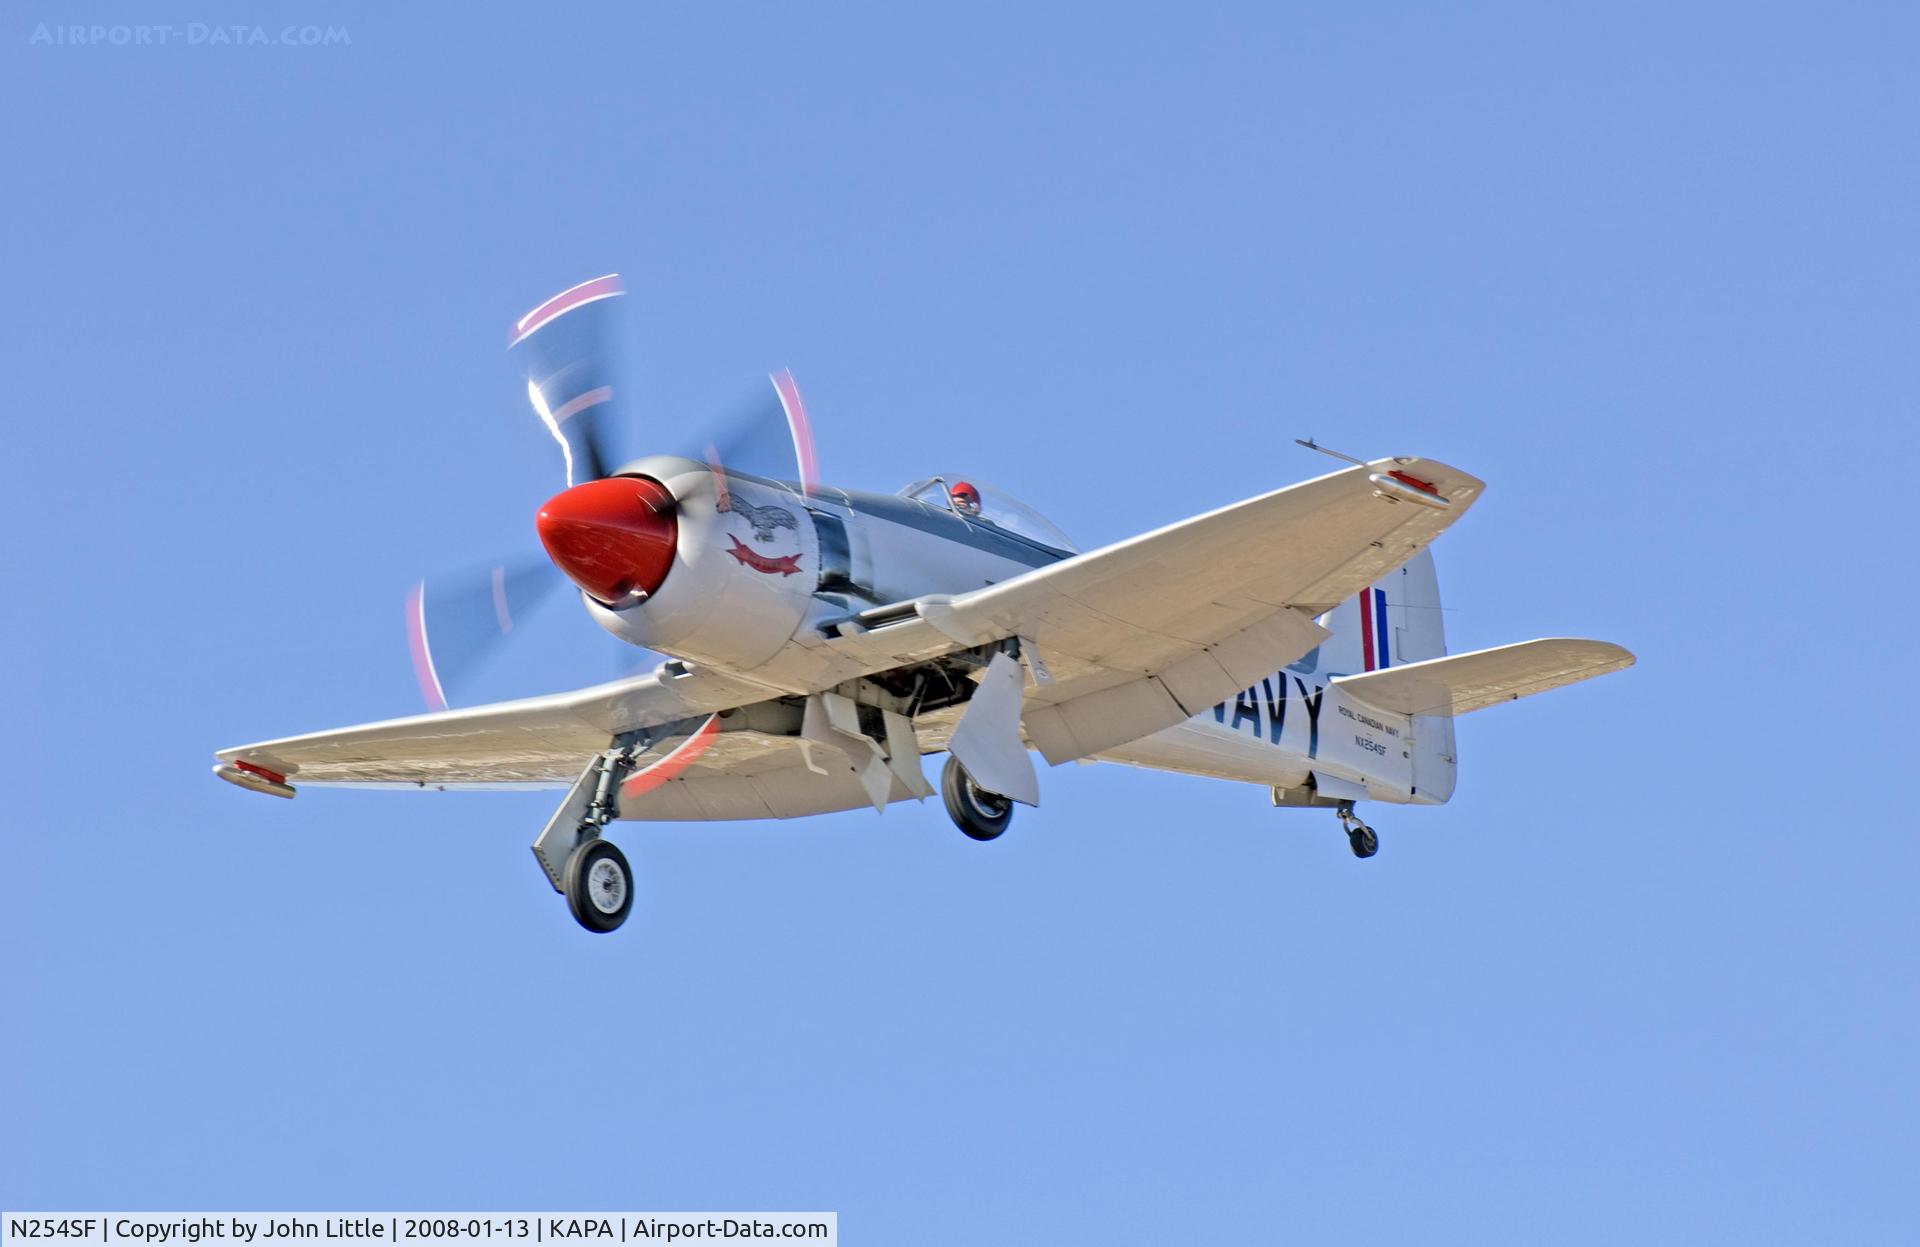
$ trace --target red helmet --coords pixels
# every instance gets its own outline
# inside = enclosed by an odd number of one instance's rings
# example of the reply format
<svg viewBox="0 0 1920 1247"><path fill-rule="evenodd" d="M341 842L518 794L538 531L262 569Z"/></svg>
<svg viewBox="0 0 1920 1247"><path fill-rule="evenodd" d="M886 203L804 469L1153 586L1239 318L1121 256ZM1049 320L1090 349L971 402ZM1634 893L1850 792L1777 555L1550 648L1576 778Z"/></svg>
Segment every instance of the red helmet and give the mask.
<svg viewBox="0 0 1920 1247"><path fill-rule="evenodd" d="M965 481L957 481L951 487L949 491L951 497L957 501L962 500L969 501L977 505L980 498L978 489L970 483Z"/></svg>

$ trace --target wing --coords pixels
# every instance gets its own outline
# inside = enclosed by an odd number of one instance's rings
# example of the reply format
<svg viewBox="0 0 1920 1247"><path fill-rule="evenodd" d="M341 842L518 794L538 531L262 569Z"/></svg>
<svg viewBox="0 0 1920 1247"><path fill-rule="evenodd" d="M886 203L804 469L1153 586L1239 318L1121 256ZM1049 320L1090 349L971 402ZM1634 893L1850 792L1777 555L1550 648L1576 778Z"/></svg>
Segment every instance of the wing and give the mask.
<svg viewBox="0 0 1920 1247"><path fill-rule="evenodd" d="M219 751L216 756L226 763L243 763L305 784L423 786L428 787L567 786L577 778L587 759L605 749L614 734L664 724L761 700L770 694L764 687L703 670L686 672L671 664L656 671L572 692L440 712L262 742Z"/></svg>
<svg viewBox="0 0 1920 1247"><path fill-rule="evenodd" d="M1591 640L1552 637L1429 660L1380 671L1336 678L1334 684L1344 692L1383 709L1409 714L1454 716L1630 667L1635 655L1616 644Z"/></svg>
<svg viewBox="0 0 1920 1247"><path fill-rule="evenodd" d="M1028 689L1024 721L1028 737L1052 763L1082 757L1178 723L1305 654L1329 634L1312 620L1402 564L1463 514L1483 490L1483 481L1431 459L1381 459L1263 495L960 596L927 598L872 613L840 626L846 642L905 658L924 651L929 630L967 647L1015 636L1031 642L1053 680Z"/></svg>

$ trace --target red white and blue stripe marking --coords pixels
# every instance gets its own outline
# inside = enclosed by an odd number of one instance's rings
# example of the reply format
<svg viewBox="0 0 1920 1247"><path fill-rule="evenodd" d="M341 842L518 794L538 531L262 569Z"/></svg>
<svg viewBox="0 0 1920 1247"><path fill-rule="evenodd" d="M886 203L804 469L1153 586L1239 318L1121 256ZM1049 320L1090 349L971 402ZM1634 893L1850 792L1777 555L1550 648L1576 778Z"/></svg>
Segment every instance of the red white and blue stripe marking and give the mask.
<svg viewBox="0 0 1920 1247"><path fill-rule="evenodd" d="M1360 615L1363 665L1366 671L1385 669L1390 665L1389 641L1390 631L1387 615L1387 600L1385 590L1370 587L1359 596L1357 602Z"/></svg>

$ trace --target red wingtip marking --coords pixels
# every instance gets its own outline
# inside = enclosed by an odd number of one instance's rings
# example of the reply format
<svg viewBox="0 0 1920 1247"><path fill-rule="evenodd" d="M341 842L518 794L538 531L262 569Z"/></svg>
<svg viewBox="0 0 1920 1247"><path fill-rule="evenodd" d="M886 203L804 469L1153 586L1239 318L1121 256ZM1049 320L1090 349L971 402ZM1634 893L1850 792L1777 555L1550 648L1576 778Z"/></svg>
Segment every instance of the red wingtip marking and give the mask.
<svg viewBox="0 0 1920 1247"><path fill-rule="evenodd" d="M1431 495L1438 496L1438 490L1434 483L1420 479L1400 471L1392 471L1388 473L1391 478Z"/></svg>
<svg viewBox="0 0 1920 1247"><path fill-rule="evenodd" d="M620 786L621 799L637 798L678 776L711 747L720 730L719 717L710 716L690 737L665 756L629 778Z"/></svg>
<svg viewBox="0 0 1920 1247"><path fill-rule="evenodd" d="M274 783L284 785L287 777L283 774L243 760L236 760L233 764L237 769L260 777Z"/></svg>

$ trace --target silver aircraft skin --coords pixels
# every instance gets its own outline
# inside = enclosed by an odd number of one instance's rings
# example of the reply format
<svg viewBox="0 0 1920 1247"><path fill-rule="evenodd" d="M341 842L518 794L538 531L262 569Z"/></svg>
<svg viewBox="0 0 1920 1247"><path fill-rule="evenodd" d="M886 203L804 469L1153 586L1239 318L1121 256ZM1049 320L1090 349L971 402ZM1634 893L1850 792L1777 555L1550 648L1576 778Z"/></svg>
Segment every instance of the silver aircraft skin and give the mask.
<svg viewBox="0 0 1920 1247"><path fill-rule="evenodd" d="M744 472L707 457L649 456L602 475L591 445L569 440L613 391L573 339L535 358L529 396L567 452L571 483L542 509L536 524L548 557L598 625L622 641L668 656L656 670L583 690L465 708L446 708L424 593L410 601L411 648L430 714L219 750L216 774L244 788L287 798L306 786L555 787L567 794L533 847L544 873L588 931L613 931L632 906L631 866L603 833L612 822L788 818L931 797L922 758L947 753L938 790L957 827L977 841L1000 836L1018 804L1039 805L1035 751L1048 763L1104 761L1261 785L1277 806L1323 806L1335 814L1356 857L1372 856L1379 840L1357 811L1364 804L1444 804L1456 788L1454 716L1630 666L1633 655L1611 643L1555 638L1448 656L1431 542L1477 500L1484 483L1444 463L1412 456L1375 459L1084 553L1035 511L971 478L937 475L891 495L842 490L816 480L799 391L783 373L773 379L801 470L793 481ZM605 277L559 295L517 323L514 343L559 343L620 288ZM510 577L495 572L490 597L502 631L509 629Z"/></svg>

